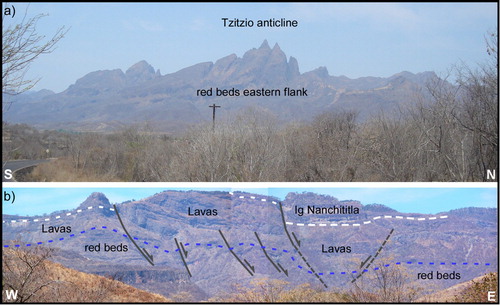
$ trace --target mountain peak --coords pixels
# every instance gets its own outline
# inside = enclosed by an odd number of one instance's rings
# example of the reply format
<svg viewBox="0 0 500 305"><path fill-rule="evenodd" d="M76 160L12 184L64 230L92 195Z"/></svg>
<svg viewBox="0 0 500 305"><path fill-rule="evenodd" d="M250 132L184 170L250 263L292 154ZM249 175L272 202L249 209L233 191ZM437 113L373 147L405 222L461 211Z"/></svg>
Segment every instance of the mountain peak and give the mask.
<svg viewBox="0 0 500 305"><path fill-rule="evenodd" d="M329 73L326 67L322 66L321 66L310 72L319 77L323 79L327 79L329 77Z"/></svg>
<svg viewBox="0 0 500 305"><path fill-rule="evenodd" d="M265 39L259 48L260 49L270 49L267 39Z"/></svg>
<svg viewBox="0 0 500 305"><path fill-rule="evenodd" d="M132 73L145 72L155 73L155 71L153 67L146 61L144 60L142 60L138 62L130 67L126 72L127 75Z"/></svg>
<svg viewBox="0 0 500 305"><path fill-rule="evenodd" d="M272 50L275 51L281 51L280 47L279 47L278 43L274 43L276 44L274 45Z"/></svg>
<svg viewBox="0 0 500 305"><path fill-rule="evenodd" d="M149 63L144 60L142 60L133 65L128 69L127 70L125 74L127 78L127 80L130 84L134 84L150 80L156 77L158 75L157 74L154 69Z"/></svg>
<svg viewBox="0 0 500 305"><path fill-rule="evenodd" d="M84 202L80 204L79 208L83 208L87 209L90 206L94 207L92 208L97 208L100 204L101 206L106 205L111 205L107 197L102 193L98 192L93 192L95 193L90 194Z"/></svg>
<svg viewBox="0 0 500 305"><path fill-rule="evenodd" d="M108 199L103 193L98 192L94 192L88 196L86 200L79 205L78 209L85 210L99 211L99 212L108 217L114 215L114 212L110 209L112 205Z"/></svg>

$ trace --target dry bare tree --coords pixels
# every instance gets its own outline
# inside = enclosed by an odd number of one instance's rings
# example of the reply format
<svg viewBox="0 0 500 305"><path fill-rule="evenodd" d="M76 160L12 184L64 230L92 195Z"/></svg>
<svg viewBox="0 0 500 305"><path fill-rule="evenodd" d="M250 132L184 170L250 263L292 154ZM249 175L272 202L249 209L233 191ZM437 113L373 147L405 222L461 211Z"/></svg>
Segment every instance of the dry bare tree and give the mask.
<svg viewBox="0 0 500 305"><path fill-rule="evenodd" d="M27 9L20 23L7 25L6 17L2 14L2 25L3 29L2 36L2 94L18 94L26 91L32 88L40 79L25 79L25 75L29 69L30 65L41 55L51 53L54 49L56 45L64 36L67 32L64 27L59 28L53 36L46 40L44 35L39 34L37 30L37 24L41 18L48 15L43 14L39 14L31 18L27 19ZM3 108L4 112L7 109Z"/></svg>
<svg viewBox="0 0 500 305"><path fill-rule="evenodd" d="M52 250L48 248L37 247L33 247L28 250L12 249L3 249L2 256L2 291L6 290L17 291L16 302L20 303L44 301L39 298L49 287L58 284L53 280L46 276L48 271L44 262L52 255ZM6 294L3 294L3 302L6 303Z"/></svg>

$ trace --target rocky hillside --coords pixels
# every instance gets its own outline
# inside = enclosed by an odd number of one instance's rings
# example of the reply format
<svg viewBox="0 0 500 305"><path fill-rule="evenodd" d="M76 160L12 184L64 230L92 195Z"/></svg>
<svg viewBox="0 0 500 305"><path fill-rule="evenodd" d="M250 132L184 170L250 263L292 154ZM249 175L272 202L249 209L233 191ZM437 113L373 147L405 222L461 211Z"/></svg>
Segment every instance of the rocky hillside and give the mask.
<svg viewBox="0 0 500 305"><path fill-rule="evenodd" d="M265 40L260 47L249 50L242 57L232 54L213 62L198 63L174 73L163 75L145 61L140 61L125 72L119 69L91 72L77 80L64 91L56 94L46 91L4 98L13 103L3 119L11 123L25 123L42 128L100 131L119 129L126 125L149 123L156 131L171 132L184 130L187 126L211 120L211 109L207 106L215 103L222 106L218 111L218 118L223 119L233 116L249 106L273 114L279 122L311 120L316 115L329 111L357 111L361 121L384 110L389 116L401 106L412 104L418 96L425 95L425 84L437 78L434 72L413 73L401 72L388 78L370 77L351 79L344 76L331 76L325 67L320 67L312 71L300 73L298 60L285 54L277 43L271 48ZM243 96L244 89L255 90L279 90L280 96ZM302 96L285 96L285 87L300 91ZM227 90L227 96L217 96L216 88ZM208 90L212 88L211 96L198 94L198 90ZM239 91L240 96L233 96Z"/></svg>
<svg viewBox="0 0 500 305"><path fill-rule="evenodd" d="M173 301L158 294L151 293L126 284L119 280L120 274L101 276L77 271L47 260L41 260L41 255L44 251L32 251L28 248L22 249L4 249L2 253L3 268L3 289L9 288L17 290L16 301L32 303L107 303L134 303L138 302L151 303L164 303ZM9 303L15 300L7 299L7 295L2 293L3 303Z"/></svg>
<svg viewBox="0 0 500 305"><path fill-rule="evenodd" d="M497 210L481 208L461 209L433 215L413 213L401 213L380 205L364 205L357 201L340 201L334 197L309 193L290 193L282 203L276 198L240 192L165 191L141 200L121 203L116 206L122 221L119 221L115 208L102 193L94 193L75 210L58 212L40 217L27 217L3 215L3 241L11 247L37 243L73 253L56 256L56 261L75 269L99 274L115 272L128 284L166 295L186 291L202 300L229 290L234 284L249 285L252 279L267 278L283 280L297 285L307 283L327 289L348 288L358 274L373 272L375 268L390 268L391 264L402 265L408 271L409 279L425 286L431 292L469 280L497 267ZM421 272L461 273L460 279L422 281L416 279ZM60 232L47 233L50 225ZM125 231L134 239L133 243Z"/></svg>

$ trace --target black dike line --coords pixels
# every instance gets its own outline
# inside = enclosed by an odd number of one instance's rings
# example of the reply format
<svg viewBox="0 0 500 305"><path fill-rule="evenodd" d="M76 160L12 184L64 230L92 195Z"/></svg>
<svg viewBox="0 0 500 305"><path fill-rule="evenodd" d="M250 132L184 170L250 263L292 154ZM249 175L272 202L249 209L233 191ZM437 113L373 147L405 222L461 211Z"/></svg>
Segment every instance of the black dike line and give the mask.
<svg viewBox="0 0 500 305"><path fill-rule="evenodd" d="M294 232L292 232L292 236L293 236L299 248L301 246L301 242L296 236Z"/></svg>
<svg viewBox="0 0 500 305"><path fill-rule="evenodd" d="M253 272L255 272L255 267L249 263L245 258L244 261L252 271Z"/></svg>
<svg viewBox="0 0 500 305"><path fill-rule="evenodd" d="M277 263L277 264L285 274L288 278L288 270L283 268L280 264L281 263Z"/></svg>
<svg viewBox="0 0 500 305"><path fill-rule="evenodd" d="M302 254L294 243L288 231L285 220L283 211L282 204L281 202L278 202L279 204L283 226L287 236L290 241L292 245L298 253L307 266L308 266L313 273L324 286L325 288L329 288L328 287L323 280L315 271L310 265L307 260ZM291 233L295 236L294 232Z"/></svg>
<svg viewBox="0 0 500 305"><path fill-rule="evenodd" d="M245 260L246 264L248 264L248 267L243 263L239 257L235 254L233 250L228 243L226 239L221 230L218 230L224 241L229 250L232 254L251 276L255 275L251 272L255 272L255 267L253 266ZM249 268L252 270L252 271L249 270Z"/></svg>
<svg viewBox="0 0 500 305"><path fill-rule="evenodd" d="M266 250L257 233L258 232L254 232L255 235L258 241L261 246L261 248L263 251L266 257L272 264L277 270L277 271L281 273L283 271L288 278L288 270L282 269L284 268L282 266L278 264L279 266L279 268L269 256ZM280 268L281 266L281 270Z"/></svg>
<svg viewBox="0 0 500 305"><path fill-rule="evenodd" d="M182 249L183 253L185 257L186 259L188 255L188 251L186 251L183 244L181 242L180 245Z"/></svg>
<svg viewBox="0 0 500 305"><path fill-rule="evenodd" d="M360 268L362 268L368 261L372 256L370 255L365 261L361 263Z"/></svg>
<svg viewBox="0 0 500 305"><path fill-rule="evenodd" d="M380 253L394 231L394 228L392 228L390 232L382 244L377 251L374 256L371 260L369 264L364 268L366 269L370 268L369 267ZM351 283L353 283L364 274L363 270L360 270L360 272L357 276L357 277L352 279ZM368 261L372 256L371 255L361 264L360 269L364 266L363 265L367 263Z"/></svg>
<svg viewBox="0 0 500 305"><path fill-rule="evenodd" d="M153 255L150 255L144 248L140 248L131 236L126 229L120 216L117 208L116 205L113 205L114 209L115 212L121 225L127 236L132 242L139 251L143 256L150 264L154 266L153 259Z"/></svg>
<svg viewBox="0 0 500 305"><path fill-rule="evenodd" d="M293 247L298 251L298 247L296 246L295 245L288 231L285 220L283 211L281 202L279 202L279 204L281 215L282 220L285 232L287 235Z"/></svg>
<svg viewBox="0 0 500 305"><path fill-rule="evenodd" d="M185 251L183 246L181 242L180 245L182 246L182 250L177 239L175 238L174 238L176 245L179 251L178 251L181 257L183 263L190 277L192 277L192 275L188 267L184 257L183 254L187 256L187 251Z"/></svg>

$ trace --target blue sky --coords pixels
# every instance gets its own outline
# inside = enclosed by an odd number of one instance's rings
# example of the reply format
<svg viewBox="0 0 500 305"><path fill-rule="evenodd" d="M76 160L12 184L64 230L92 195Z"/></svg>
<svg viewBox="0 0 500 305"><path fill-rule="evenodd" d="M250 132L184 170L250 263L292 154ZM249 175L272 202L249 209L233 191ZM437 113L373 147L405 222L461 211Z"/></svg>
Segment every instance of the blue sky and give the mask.
<svg viewBox="0 0 500 305"><path fill-rule="evenodd" d="M363 205L375 203L383 204L401 212L429 213L433 214L463 207L497 207L498 198L496 184L487 184L476 184L472 187L420 187L416 188L408 187L387 188L381 187L323 187L307 188L303 187L283 188L179 188L135 187L83 187L75 188L71 187L59 188L3 188L6 192L14 191L16 195L16 200L14 204L3 202L3 214L13 214L33 216L65 209L74 209L81 203L93 192L103 192L112 203L119 203L133 199L137 200L148 197L165 190L198 190L213 191L217 190L224 191L242 191L259 194L273 196L283 200L289 192L311 192L333 196L341 200L359 200Z"/></svg>
<svg viewBox="0 0 500 305"><path fill-rule="evenodd" d="M118 68L124 71L139 60L146 60L163 74L169 74L196 63L216 60L232 53L240 57L249 49L258 47L266 38L272 48L276 42L287 55L297 58L301 73L306 72L325 65L332 76L346 75L351 78L370 76L386 77L402 71L417 73L432 70L443 76L451 66L460 62L473 66L486 60L484 37L488 31L494 31L497 27L497 3L474 3L467 3L285 3L52 3L31 3L27 11L28 17L41 13L49 14L40 20L37 28L39 33L49 37L62 25L70 29L65 38L59 42L54 52L38 58L27 74L27 78L42 78L34 89L50 89L60 93L79 78L92 71ZM230 18L245 18L253 20L275 18L296 19L300 24L295 28L223 28L223 17ZM21 20L28 5L14 2L16 17L2 19L4 28Z"/></svg>

